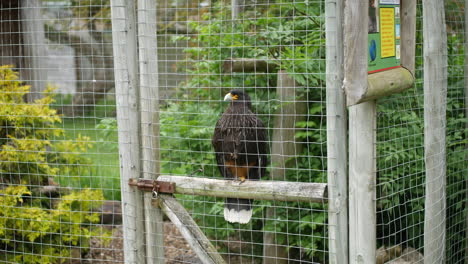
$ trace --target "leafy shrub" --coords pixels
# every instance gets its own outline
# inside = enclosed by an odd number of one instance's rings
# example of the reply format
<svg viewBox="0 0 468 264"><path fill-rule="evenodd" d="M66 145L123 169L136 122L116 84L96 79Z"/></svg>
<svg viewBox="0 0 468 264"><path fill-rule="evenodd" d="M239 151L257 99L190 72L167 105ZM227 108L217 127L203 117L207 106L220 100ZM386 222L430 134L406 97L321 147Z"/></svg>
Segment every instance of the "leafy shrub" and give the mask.
<svg viewBox="0 0 468 264"><path fill-rule="evenodd" d="M87 248L91 236L106 233L92 225L99 222L99 214L93 213L101 204L104 199L100 190L85 190L65 195L53 202L32 192L33 188L48 184L49 178L58 175L77 175L83 164L89 164L90 160L82 157L76 153L84 152L90 147L89 138L78 135L75 141L64 140L64 131L56 126L62 122L60 116L49 106L53 101L51 87L44 92L44 97L31 103L25 102L23 98L29 91L29 87L21 84L11 66L0 66L0 208L0 233L3 258L11 263L60 263L63 259L71 256L72 247Z"/></svg>

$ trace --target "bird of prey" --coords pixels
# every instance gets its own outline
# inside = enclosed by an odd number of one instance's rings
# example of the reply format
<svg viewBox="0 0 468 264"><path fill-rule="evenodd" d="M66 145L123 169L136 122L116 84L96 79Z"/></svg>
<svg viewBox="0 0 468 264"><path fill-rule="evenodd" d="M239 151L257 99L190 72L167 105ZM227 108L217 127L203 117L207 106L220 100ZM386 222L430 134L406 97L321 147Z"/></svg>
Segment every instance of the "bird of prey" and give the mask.
<svg viewBox="0 0 468 264"><path fill-rule="evenodd" d="M239 90L232 90L224 97L224 101L230 102L230 104L216 124L212 141L216 156L217 164L221 174L226 179L239 181L239 185L246 180L258 180L265 175L267 160L267 134L266 129L263 123L251 110L251 101L248 94ZM250 221L252 214L252 199L225 198L224 215L225 220L232 223L240 223L244 224Z"/></svg>

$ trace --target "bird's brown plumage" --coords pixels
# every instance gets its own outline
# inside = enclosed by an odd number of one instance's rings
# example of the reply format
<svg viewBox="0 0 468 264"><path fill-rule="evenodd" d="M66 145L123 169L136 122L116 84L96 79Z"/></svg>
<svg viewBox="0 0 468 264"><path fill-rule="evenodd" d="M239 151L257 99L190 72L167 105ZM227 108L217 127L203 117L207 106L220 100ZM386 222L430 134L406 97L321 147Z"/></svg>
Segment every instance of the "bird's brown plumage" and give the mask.
<svg viewBox="0 0 468 264"><path fill-rule="evenodd" d="M218 121L216 125L212 142L216 155L217 164L221 174L226 179L238 180L242 181L249 180L259 180L265 173L267 162L267 135L265 127L262 121L252 112L250 98L246 93L238 90L232 90L226 97L232 99L229 106ZM247 199L243 199L227 198L225 205L225 217L227 221L244 223L250 219L250 216L246 217L227 217L227 213L236 213L244 210L251 216L251 200Z"/></svg>

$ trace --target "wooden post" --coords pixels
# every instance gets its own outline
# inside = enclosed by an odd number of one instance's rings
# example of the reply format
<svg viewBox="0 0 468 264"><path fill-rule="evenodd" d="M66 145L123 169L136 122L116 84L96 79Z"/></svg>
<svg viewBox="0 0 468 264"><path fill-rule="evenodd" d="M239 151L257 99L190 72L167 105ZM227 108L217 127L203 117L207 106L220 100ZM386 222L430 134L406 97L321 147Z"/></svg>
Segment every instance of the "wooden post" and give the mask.
<svg viewBox="0 0 468 264"><path fill-rule="evenodd" d="M343 0L326 0L325 10L326 36L326 56L327 64L326 74L327 78L326 93L327 125L327 139L328 195L329 203L328 201L329 259L330 264L344 264L348 263L348 218L347 179L347 118L345 96L342 86L344 77L343 60L343 9L344 5Z"/></svg>
<svg viewBox="0 0 468 264"><path fill-rule="evenodd" d="M140 90L141 133L142 171L143 179L156 179L159 175L160 171L159 116L159 97L158 76L156 26L157 22L156 5L156 1L148 0L138 0L137 6L138 6L137 16L138 24L138 43ZM163 213L159 207L152 207L153 193L144 193L145 220L146 252L147 263L164 263L164 234Z"/></svg>
<svg viewBox="0 0 468 264"><path fill-rule="evenodd" d="M446 239L445 232L446 192L446 151L445 144L447 83L447 70L448 60L447 41L444 10L444 1L434 0L423 0L423 27L424 49L424 133L426 178L425 199L424 244L424 264L445 263L445 243Z"/></svg>
<svg viewBox="0 0 468 264"><path fill-rule="evenodd" d="M144 209L142 195L137 189L131 188L128 184L129 178L139 178L141 170L140 161L141 161L140 150L140 122L138 84L138 59L137 50L135 6L134 1L118 0L111 0L111 11L113 34L113 47L115 62L114 61L117 110L119 148L122 201L124 241L124 255L125 263L136 264L141 264L146 263L145 252L144 218Z"/></svg>
<svg viewBox="0 0 468 264"><path fill-rule="evenodd" d="M270 73L276 70L278 66L275 64L264 60L252 58L230 58L224 60L223 65L223 71L227 73L240 72L242 73L253 72L253 73L264 72Z"/></svg>
<svg viewBox="0 0 468 264"><path fill-rule="evenodd" d="M27 84L31 85L30 91L27 95L27 100L31 102L42 97L42 93L45 89L47 80L47 73L45 63L46 52L45 45L44 20L42 18L41 1L37 0L21 0L21 27L23 43L22 47L24 51L23 58L24 65L16 65L16 67L21 67L21 78L26 81Z"/></svg>
<svg viewBox="0 0 468 264"><path fill-rule="evenodd" d="M224 264L226 263L217 250L211 243L198 226L196 222L191 217L184 207L173 197L169 195L160 195L158 200L154 200L164 212L181 233L182 235L201 261L205 264Z"/></svg>
<svg viewBox="0 0 468 264"><path fill-rule="evenodd" d="M375 148L376 106L376 101L371 101L349 107L349 255L349 263L375 263L376 257L376 200L375 183L376 179Z"/></svg>
<svg viewBox="0 0 468 264"><path fill-rule="evenodd" d="M416 31L416 19L417 1L409 0L402 0L401 3L401 58L400 60L403 67L410 71L413 77L415 73L415 69Z"/></svg>
<svg viewBox="0 0 468 264"><path fill-rule="evenodd" d="M467 108L468 100L468 0L465 0L465 7L464 11L465 15L465 43L464 47L465 53L464 51L465 56L464 61L465 61L464 76L464 86L465 98L464 102L465 106L465 118L468 118L468 106ZM465 234L465 256L468 256L468 210L464 210L465 212L465 228L464 226ZM468 151L466 151L468 148L468 143L465 143L465 152L466 154L464 158L465 161L468 160ZM465 207L468 208L468 192L466 192ZM468 121L465 125L465 129L468 129Z"/></svg>
<svg viewBox="0 0 468 264"><path fill-rule="evenodd" d="M349 227L349 263L375 263L376 259L376 193L375 188L376 170L375 149L376 107L376 101L370 101L349 107ZM357 97L356 91L367 90L367 71L368 67L367 62L368 20L368 7L369 1L355 0L348 0L346 4L344 28L345 52L344 66L345 68L344 85L347 92L348 105Z"/></svg>
<svg viewBox="0 0 468 264"><path fill-rule="evenodd" d="M296 83L284 70L278 71L278 79L277 90L278 98L282 105L281 105L274 122L274 127L272 139L271 164L272 164L271 177L272 180L285 180L286 169L291 165L286 162L301 152L300 145L295 143L295 126L297 122L305 120L307 109L307 102L301 102L296 91ZM263 239L264 246L263 250L263 264L279 264L288 263L287 245L277 245L276 232L264 232ZM276 209L274 206L266 210L266 220L276 218Z"/></svg>
<svg viewBox="0 0 468 264"><path fill-rule="evenodd" d="M238 16L240 12L240 7L238 1L240 0L231 0L231 12L233 14L231 14L233 22L237 17L238 19Z"/></svg>

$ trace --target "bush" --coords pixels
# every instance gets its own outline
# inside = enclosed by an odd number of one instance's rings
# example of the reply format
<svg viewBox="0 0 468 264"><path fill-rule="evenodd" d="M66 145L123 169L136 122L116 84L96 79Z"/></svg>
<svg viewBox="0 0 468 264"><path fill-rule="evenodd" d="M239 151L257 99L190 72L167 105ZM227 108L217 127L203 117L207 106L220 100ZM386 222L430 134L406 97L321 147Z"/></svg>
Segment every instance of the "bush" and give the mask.
<svg viewBox="0 0 468 264"><path fill-rule="evenodd" d="M74 192L52 201L33 193L33 188L48 184L52 176L73 174L80 169L82 164L89 164L90 160L82 157L76 153L84 152L90 147L89 138L80 136L74 141L64 140L64 130L57 127L61 122L60 116L49 106L53 101L51 87L44 92L44 97L31 103L24 102L24 97L29 91L29 87L21 84L16 73L8 66L0 66L0 208L0 231L2 254L2 259L12 263L58 263L71 256L71 248L84 248L88 246L90 237L97 234L106 234L92 225L99 222L99 215L94 212L101 204L104 198L100 190L85 190Z"/></svg>

